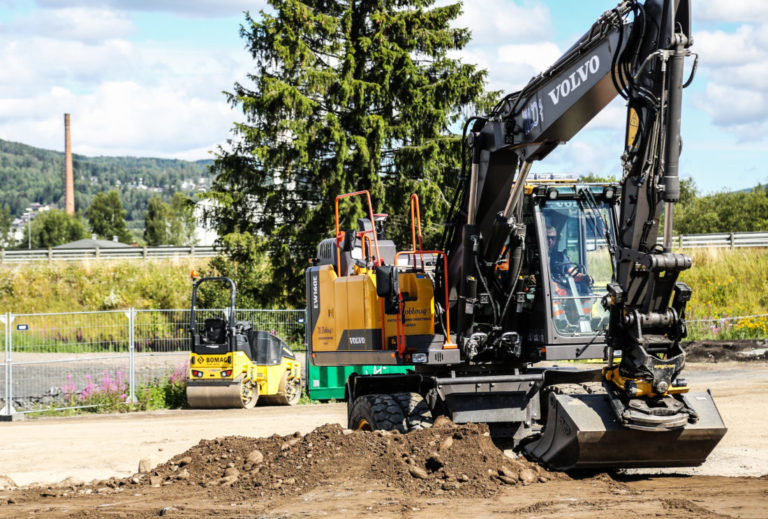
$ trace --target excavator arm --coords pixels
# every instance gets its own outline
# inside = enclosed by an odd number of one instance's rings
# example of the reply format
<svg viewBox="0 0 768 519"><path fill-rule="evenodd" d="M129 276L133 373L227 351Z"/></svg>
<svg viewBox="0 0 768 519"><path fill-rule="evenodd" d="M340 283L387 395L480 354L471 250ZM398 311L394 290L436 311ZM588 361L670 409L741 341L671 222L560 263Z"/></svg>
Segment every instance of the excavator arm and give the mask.
<svg viewBox="0 0 768 519"><path fill-rule="evenodd" d="M692 44L690 0L627 0L602 15L584 36L547 70L531 80L523 89L504 98L488 116L474 118L466 128L472 161L457 199L461 208L445 232L443 248L448 251L453 309L457 317L457 345L469 360L479 351L500 350L519 339L510 302L519 294L527 228L523 220L524 187L532 164L572 137L619 94L628 101L620 204L615 223L615 238L607 235L614 272L602 304L609 313L604 354L608 364L599 377L607 403L596 430L616 432L617 459L599 454L592 462L568 449L590 451L582 432L595 425L589 411L579 415L576 403L596 411L596 403L576 396L556 396L563 386L553 385L543 394L551 416L543 438L528 449L533 456L553 466L700 464L726 431L708 392L688 399L688 387L680 375L686 360L679 341L686 336L685 308L692 291L677 279L681 271L691 266L690 257L670 251L673 209L680 196L679 165L682 90L692 78L684 80L684 61ZM502 254L508 258L509 277L504 290L489 288L494 266L500 264ZM622 445L628 430L636 431L635 448L644 443L647 452L628 462ZM493 322L477 324L478 306L490 297L494 307ZM659 456L659 443L679 446L680 458ZM648 433L678 434L675 443L658 436L639 438ZM662 208L665 220L663 245L657 245ZM606 441L595 446L604 451Z"/></svg>
<svg viewBox="0 0 768 519"><path fill-rule="evenodd" d="M680 149L680 108L683 83L683 61L691 44L689 0L648 0L643 3L627 0L605 14L551 67L531 80L523 89L505 97L488 116L473 118L467 141L472 155L470 174L464 176L456 202L461 204L445 234L443 247L448 253L453 305L458 315L458 344L473 340L473 305L477 299L477 285L487 274L482 268L497 263L503 251L512 257L510 269L514 273L520 262L524 236L520 214L527 176L533 162L544 159L553 149L569 140L619 94L628 100L628 106L622 194L617 236L612 252L616 269L610 288L611 308L610 345L634 358L634 351L653 341L653 351L674 351L683 331L684 304L691 292L676 280L676 272L691 265L689 258L669 252L669 238L665 250L656 247L660 210L666 205L666 226L671 233L672 207L679 197L678 160ZM626 362L622 370L628 377L645 371L646 358L639 352L633 366ZM671 292L677 294L670 311Z"/></svg>

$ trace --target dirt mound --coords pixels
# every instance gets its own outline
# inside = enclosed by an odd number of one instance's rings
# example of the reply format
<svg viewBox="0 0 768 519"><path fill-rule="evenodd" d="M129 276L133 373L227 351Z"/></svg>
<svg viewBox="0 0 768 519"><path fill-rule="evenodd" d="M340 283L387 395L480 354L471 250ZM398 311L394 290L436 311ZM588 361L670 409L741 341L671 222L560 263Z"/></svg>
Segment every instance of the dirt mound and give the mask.
<svg viewBox="0 0 768 519"><path fill-rule="evenodd" d="M390 487L398 487L410 496L446 494L468 497L485 497L493 495L504 485L526 485L567 477L561 474L551 473L523 459L510 459L491 441L487 426L471 424L460 426L439 424L435 427L406 434L383 432L351 432L338 425L325 425L304 436L299 435L262 438L229 437L202 441L196 446L150 472L115 482L119 485L157 486L176 485L212 488L220 498L227 494L245 494L263 497L274 497L303 492L333 480L369 479Z"/></svg>
<svg viewBox="0 0 768 519"><path fill-rule="evenodd" d="M763 361L768 360L768 341L764 340L705 341L693 341L687 342L682 345L686 353L687 360L693 362L713 362L736 361Z"/></svg>

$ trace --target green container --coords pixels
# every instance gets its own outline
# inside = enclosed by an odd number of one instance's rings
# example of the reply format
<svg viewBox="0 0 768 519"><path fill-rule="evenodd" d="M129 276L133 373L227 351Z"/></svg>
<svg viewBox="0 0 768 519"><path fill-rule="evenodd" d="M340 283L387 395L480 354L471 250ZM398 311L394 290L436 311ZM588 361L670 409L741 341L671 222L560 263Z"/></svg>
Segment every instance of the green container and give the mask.
<svg viewBox="0 0 768 519"><path fill-rule="evenodd" d="M413 366L405 365L363 365L341 366L315 366L307 361L307 387L309 398L313 400L328 400L332 399L343 400L345 396L345 386L347 378L354 373L362 375L387 374L399 374L406 373Z"/></svg>

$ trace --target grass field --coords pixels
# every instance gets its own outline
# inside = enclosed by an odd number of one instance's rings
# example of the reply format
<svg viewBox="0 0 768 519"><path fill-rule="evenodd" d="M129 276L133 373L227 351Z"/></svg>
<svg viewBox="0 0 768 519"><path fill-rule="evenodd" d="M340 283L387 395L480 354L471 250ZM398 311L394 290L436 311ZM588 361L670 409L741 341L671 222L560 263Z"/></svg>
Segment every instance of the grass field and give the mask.
<svg viewBox="0 0 768 519"><path fill-rule="evenodd" d="M207 259L78 262L44 263L22 266L0 265L0 313L44 313L128 309L175 309L188 307L191 287L189 274L192 269L205 270ZM685 251L693 257L693 268L682 273L680 279L693 288L693 297L688 306L687 318L690 322L691 338L768 338L768 317L735 318L768 314L768 249L752 249L714 249ZM303 278L295 281L303 285Z"/></svg>
<svg viewBox="0 0 768 519"><path fill-rule="evenodd" d="M0 265L0 312L27 313L42 313L111 310L132 308L141 309L172 309L188 307L191 289L190 270L203 268L208 264L206 259L184 259L136 261L98 261L39 263L28 265Z"/></svg>

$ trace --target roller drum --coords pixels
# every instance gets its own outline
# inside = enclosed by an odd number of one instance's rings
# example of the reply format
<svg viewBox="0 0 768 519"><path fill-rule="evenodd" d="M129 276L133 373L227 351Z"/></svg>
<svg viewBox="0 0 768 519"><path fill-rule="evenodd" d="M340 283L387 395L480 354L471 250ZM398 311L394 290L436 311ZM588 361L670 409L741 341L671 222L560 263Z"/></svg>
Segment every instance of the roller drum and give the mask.
<svg viewBox="0 0 768 519"><path fill-rule="evenodd" d="M211 381L189 381L186 390L187 401L190 408L250 408L254 407L258 398L258 387L244 380L215 382Z"/></svg>

